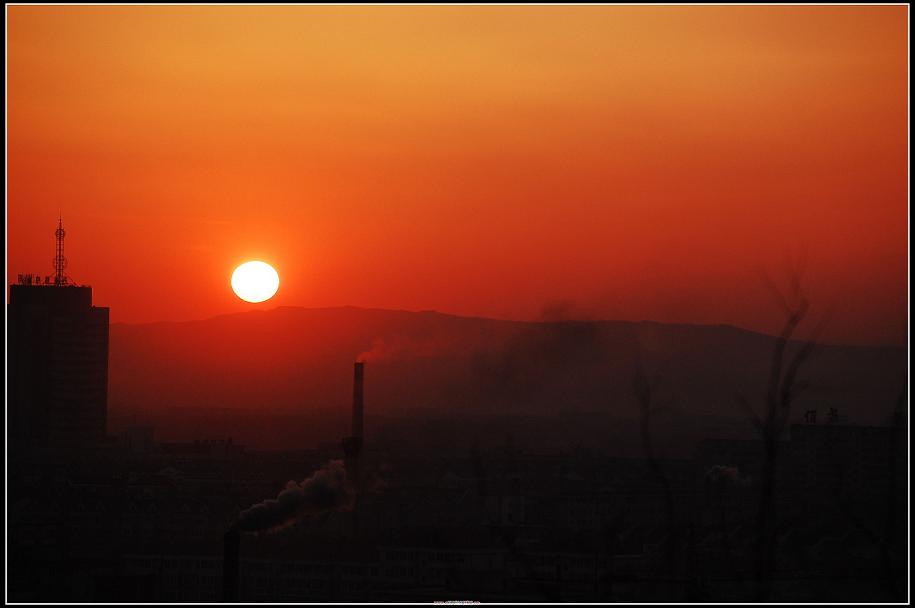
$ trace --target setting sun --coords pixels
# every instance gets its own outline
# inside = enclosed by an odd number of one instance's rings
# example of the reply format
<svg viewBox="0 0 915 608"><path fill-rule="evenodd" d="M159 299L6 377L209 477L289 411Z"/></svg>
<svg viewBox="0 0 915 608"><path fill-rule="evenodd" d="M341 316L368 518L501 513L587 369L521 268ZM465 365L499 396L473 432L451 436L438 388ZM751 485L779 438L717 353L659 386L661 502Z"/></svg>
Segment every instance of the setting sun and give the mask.
<svg viewBox="0 0 915 608"><path fill-rule="evenodd" d="M480 603L813 603L900 604L909 599L910 247L910 11L902 3L529 3L237 3L14 3L6 5L6 231L5 598L9 604Z"/></svg>
<svg viewBox="0 0 915 608"><path fill-rule="evenodd" d="M237 296L246 302L257 303L270 299L277 291L279 284L278 274L273 267L263 261L249 261L237 267L232 275L231 282L232 287Z"/></svg>

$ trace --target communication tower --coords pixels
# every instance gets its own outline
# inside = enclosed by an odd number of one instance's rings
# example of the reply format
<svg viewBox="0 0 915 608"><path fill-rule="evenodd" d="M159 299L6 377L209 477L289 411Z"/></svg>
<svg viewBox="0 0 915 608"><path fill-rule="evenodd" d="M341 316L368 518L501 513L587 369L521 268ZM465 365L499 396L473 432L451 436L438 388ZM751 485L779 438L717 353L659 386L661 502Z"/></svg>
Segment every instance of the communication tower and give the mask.
<svg viewBox="0 0 915 608"><path fill-rule="evenodd" d="M56 254L54 260L54 267L55 271L54 282L54 286L63 286L68 284L68 279L64 272L67 262L64 256L64 245L65 231L62 227L62 218L59 217L59 222L57 230L55 231L56 241Z"/></svg>

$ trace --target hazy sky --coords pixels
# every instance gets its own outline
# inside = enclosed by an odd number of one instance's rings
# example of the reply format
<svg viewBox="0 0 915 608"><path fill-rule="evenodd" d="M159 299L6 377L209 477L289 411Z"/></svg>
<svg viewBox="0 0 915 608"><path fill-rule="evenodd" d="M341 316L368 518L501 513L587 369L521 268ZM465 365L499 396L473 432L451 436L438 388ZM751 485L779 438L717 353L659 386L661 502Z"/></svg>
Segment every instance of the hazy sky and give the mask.
<svg viewBox="0 0 915 608"><path fill-rule="evenodd" d="M348 304L530 319L556 308L571 316L734 324L771 332L778 324L778 310L760 284L760 268L782 277L788 259L805 252L814 315L835 308L828 338L860 342L905 342L907 283L907 7L42 7L8 6L8 273L51 273L57 213L64 215L70 276L94 287L96 304L110 306L112 321L180 320L277 305L323 306ZM257 306L238 301L228 285L232 268L248 258L264 259L278 269L282 282L276 298Z"/></svg>

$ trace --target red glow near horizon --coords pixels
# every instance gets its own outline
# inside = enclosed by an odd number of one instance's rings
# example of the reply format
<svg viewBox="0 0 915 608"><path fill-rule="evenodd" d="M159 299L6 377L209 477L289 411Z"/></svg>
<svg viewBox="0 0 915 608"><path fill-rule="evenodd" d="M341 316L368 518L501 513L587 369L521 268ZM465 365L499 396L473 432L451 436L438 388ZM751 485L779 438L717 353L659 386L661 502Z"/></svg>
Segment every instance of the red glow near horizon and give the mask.
<svg viewBox="0 0 915 608"><path fill-rule="evenodd" d="M782 318L759 278L761 268L781 282L789 260L804 256L813 319L833 308L827 340L903 344L907 333L907 35L905 6L539 7L112 7L14 6L8 8L8 273L51 272L57 213L63 213L70 276L94 287L96 304L110 306L112 322L183 320L263 307L355 305L522 319L550 316L731 324L775 332ZM257 306L238 301L226 281L236 266L249 259L271 259L284 284L274 298Z"/></svg>

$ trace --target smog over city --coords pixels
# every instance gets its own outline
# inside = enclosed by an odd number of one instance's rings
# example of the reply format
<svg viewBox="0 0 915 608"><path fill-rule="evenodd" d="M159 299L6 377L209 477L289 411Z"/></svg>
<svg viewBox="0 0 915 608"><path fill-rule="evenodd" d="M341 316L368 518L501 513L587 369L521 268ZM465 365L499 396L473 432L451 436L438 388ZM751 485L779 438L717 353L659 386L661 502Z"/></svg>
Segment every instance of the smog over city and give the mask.
<svg viewBox="0 0 915 608"><path fill-rule="evenodd" d="M908 5L253 5L14 5L6 5L6 603L905 603L909 602L909 186Z"/></svg>

